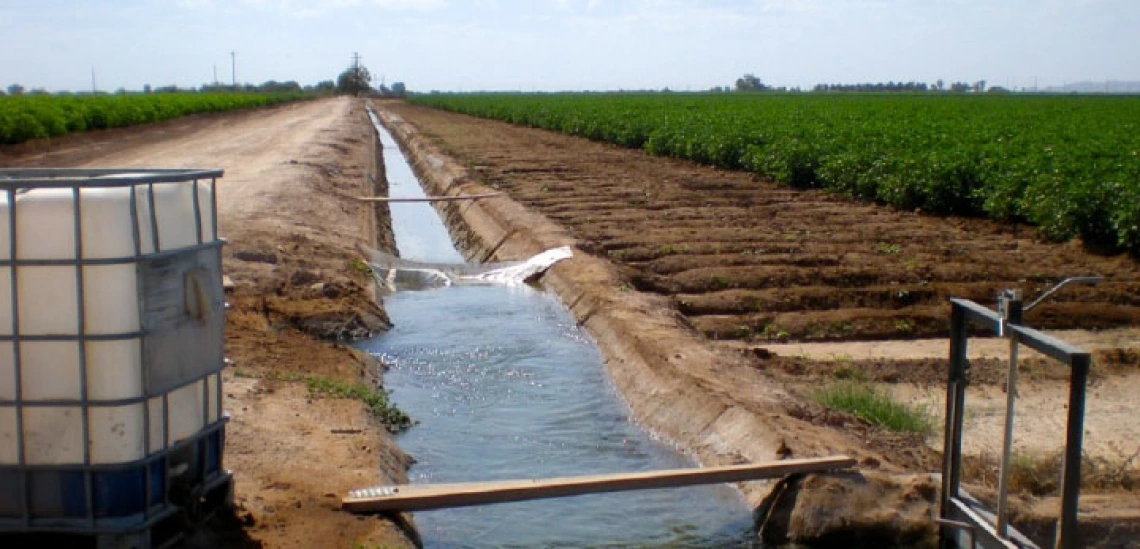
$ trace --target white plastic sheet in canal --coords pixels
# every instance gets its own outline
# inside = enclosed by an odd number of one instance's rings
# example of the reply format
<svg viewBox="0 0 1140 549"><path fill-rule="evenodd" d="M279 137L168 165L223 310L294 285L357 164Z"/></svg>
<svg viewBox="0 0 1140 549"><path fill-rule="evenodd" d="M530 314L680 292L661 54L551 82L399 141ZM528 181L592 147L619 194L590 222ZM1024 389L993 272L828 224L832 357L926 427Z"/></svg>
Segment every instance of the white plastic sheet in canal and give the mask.
<svg viewBox="0 0 1140 549"><path fill-rule="evenodd" d="M525 260L477 265L425 262L406 260L393 255L363 247L359 249L366 257L376 279L382 289L388 292L411 290L423 290L458 285L501 285L510 286L523 284L562 260L571 258L573 254L568 245L545 251Z"/></svg>

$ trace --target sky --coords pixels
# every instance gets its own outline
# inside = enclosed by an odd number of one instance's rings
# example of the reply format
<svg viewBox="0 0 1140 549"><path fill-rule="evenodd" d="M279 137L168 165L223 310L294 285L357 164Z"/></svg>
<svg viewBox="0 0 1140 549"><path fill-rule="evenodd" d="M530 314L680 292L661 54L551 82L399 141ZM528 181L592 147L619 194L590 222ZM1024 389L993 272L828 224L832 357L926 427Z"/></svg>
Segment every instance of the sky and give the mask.
<svg viewBox="0 0 1140 549"><path fill-rule="evenodd" d="M219 80L228 84L234 71L238 83L294 80L305 85L333 79L348 66L355 51L378 83L404 82L410 91L520 90L525 91L648 89L699 90L732 85L742 74L753 73L769 85L809 88L817 83L975 81L1014 88L1055 86L1081 81L1140 80L1140 1L1134 0L237 0L0 0L0 89L16 82L29 89L85 91L94 87L103 91L142 89L143 85L193 87Z"/></svg>

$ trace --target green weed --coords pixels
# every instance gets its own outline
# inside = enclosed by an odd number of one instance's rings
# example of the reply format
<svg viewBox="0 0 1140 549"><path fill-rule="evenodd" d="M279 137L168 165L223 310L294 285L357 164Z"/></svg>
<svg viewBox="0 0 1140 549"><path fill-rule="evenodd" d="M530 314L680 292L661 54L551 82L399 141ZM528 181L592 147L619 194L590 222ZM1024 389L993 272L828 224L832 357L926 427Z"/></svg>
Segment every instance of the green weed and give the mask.
<svg viewBox="0 0 1140 549"><path fill-rule="evenodd" d="M876 248L876 252L881 254L896 255L901 253L902 249L901 245L892 243L879 243Z"/></svg>
<svg viewBox="0 0 1140 549"><path fill-rule="evenodd" d="M348 382L324 376L274 372L256 373L237 368L234 372L235 377L266 379L290 382L303 382L313 398L333 398L357 400L366 405L370 414L382 422L389 432L396 433L403 431L414 425L414 421L390 401L388 393L358 382Z"/></svg>
<svg viewBox="0 0 1140 549"><path fill-rule="evenodd" d="M933 431L933 423L928 414L922 409L916 409L895 401L883 391L870 384L861 381L841 380L829 384L814 391L811 396L817 403L832 409L852 414L867 422L896 432L911 432L926 435Z"/></svg>

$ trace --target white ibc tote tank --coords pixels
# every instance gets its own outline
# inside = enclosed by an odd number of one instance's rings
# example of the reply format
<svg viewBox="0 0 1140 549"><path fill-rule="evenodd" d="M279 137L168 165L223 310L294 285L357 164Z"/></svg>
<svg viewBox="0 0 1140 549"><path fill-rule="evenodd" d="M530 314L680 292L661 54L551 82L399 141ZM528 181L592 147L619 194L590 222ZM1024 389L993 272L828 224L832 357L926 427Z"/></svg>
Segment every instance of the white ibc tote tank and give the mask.
<svg viewBox="0 0 1140 549"><path fill-rule="evenodd" d="M216 371L175 381L180 373L154 370L168 363L147 364L154 352L144 352L144 338L151 324L205 323L203 316L220 313L222 297L211 279L221 267L167 273L181 280L162 281L162 264L147 263L153 259L196 250L213 252L209 245L217 242L214 179L222 173L163 170L136 172L101 170L88 173L84 185L33 188L0 192L0 259L9 263L0 268L0 336L8 336L0 344L0 401L17 402L14 406L0 406L0 465L50 465L119 463L136 461L188 437L220 418L220 374ZM182 291L154 293L144 286L155 285ZM155 379L172 387L156 395ZM19 175L52 175L46 170Z"/></svg>

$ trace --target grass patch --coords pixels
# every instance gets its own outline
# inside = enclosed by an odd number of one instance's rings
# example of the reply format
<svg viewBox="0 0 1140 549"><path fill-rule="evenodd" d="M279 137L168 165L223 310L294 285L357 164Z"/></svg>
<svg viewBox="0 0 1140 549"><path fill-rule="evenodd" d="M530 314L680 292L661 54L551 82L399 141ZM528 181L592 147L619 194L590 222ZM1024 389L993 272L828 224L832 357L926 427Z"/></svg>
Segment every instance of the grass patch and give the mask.
<svg viewBox="0 0 1140 549"><path fill-rule="evenodd" d="M901 253L902 249L901 245L894 243L879 243L876 247L876 252L880 254L896 255Z"/></svg>
<svg viewBox="0 0 1140 549"><path fill-rule="evenodd" d="M659 253L662 255L670 255L688 253L688 249L687 246L681 245L667 244L663 244L659 249Z"/></svg>
<svg viewBox="0 0 1140 549"><path fill-rule="evenodd" d="M380 420L390 433L399 433L413 426L415 422L406 414L391 403L388 393L360 382L348 382L323 376L271 372L257 374L244 370L235 370L235 377L268 379L291 382L303 382L313 398L335 398L356 400L365 404L372 416Z"/></svg>
<svg viewBox="0 0 1140 549"><path fill-rule="evenodd" d="M386 391L375 389L362 383L352 383L321 376L305 376L303 380L311 395L358 400L367 406L371 414L382 422L390 432L395 433L405 430L413 425L411 418L392 404Z"/></svg>
<svg viewBox="0 0 1140 549"><path fill-rule="evenodd" d="M933 431L933 422L924 410L911 407L893 400L884 392L867 383L854 380L840 380L813 391L811 399L828 408L852 414L870 423L896 432L911 432L926 435Z"/></svg>
<svg viewBox="0 0 1140 549"><path fill-rule="evenodd" d="M915 328L915 324L912 320L908 319L897 319L894 323L894 327L896 332L903 334L909 334L914 332Z"/></svg>

